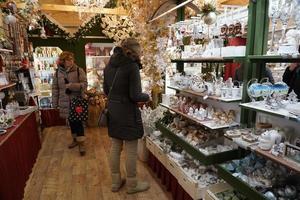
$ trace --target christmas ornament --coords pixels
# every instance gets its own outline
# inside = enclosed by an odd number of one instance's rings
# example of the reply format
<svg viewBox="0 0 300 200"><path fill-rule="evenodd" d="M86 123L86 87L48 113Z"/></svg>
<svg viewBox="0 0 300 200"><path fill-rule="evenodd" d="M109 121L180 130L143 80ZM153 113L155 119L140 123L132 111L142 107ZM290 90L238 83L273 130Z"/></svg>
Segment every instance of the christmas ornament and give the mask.
<svg viewBox="0 0 300 200"><path fill-rule="evenodd" d="M215 23L217 19L217 14L214 12L210 12L210 13L204 16L203 19L204 23L208 25L211 25Z"/></svg>
<svg viewBox="0 0 300 200"><path fill-rule="evenodd" d="M6 7L10 10L10 12L14 14L15 13L17 12L17 7L15 2L14 1L10 1L6 3Z"/></svg>
<svg viewBox="0 0 300 200"><path fill-rule="evenodd" d="M7 24L11 24L9 25L15 24L17 20L15 16L10 13L5 17L4 23L5 22Z"/></svg>

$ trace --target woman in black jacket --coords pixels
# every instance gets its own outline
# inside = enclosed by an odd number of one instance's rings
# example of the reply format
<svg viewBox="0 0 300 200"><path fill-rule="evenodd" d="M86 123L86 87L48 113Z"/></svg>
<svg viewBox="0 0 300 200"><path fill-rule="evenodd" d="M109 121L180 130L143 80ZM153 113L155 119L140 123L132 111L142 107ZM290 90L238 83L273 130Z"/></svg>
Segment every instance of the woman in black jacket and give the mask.
<svg viewBox="0 0 300 200"><path fill-rule="evenodd" d="M114 53L104 71L104 91L107 96L109 95L108 106L108 132L112 142L111 146L110 159L112 178L112 191L117 192L126 181L121 179L120 168L120 156L123 143L125 143L126 153L127 191L130 194L147 190L150 185L146 182L137 181L136 174L137 149L138 139L143 136L143 126L140 111L137 104L139 102L145 102L149 101L149 96L141 92L140 64L140 58L141 51L139 43L134 38L129 38L122 42L121 47L117 47L114 49Z"/></svg>
<svg viewBox="0 0 300 200"><path fill-rule="evenodd" d="M297 96L299 100L300 98L300 65L297 63L292 63L285 71L283 77L283 82L284 82L290 87L289 91L290 93L293 89Z"/></svg>

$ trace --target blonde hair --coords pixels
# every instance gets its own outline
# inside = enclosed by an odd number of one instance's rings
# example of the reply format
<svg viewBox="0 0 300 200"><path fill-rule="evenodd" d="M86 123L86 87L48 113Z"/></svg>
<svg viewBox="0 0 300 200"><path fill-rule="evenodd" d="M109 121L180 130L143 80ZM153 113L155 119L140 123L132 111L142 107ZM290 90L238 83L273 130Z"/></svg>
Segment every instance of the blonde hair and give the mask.
<svg viewBox="0 0 300 200"><path fill-rule="evenodd" d="M139 59L139 52L141 47L140 46L139 42L134 38L126 38L128 39L124 39L121 43L121 47L122 47L124 53L128 56L135 59Z"/></svg>
<svg viewBox="0 0 300 200"><path fill-rule="evenodd" d="M74 54L71 52L67 51L63 51L59 56L59 60L63 61L68 60L74 60Z"/></svg>

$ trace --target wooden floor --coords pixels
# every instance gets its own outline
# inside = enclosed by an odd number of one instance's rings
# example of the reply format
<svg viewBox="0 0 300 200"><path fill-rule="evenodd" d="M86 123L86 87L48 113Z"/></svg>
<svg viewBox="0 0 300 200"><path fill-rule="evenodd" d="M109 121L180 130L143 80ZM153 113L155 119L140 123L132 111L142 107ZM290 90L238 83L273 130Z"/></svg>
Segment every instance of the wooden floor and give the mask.
<svg viewBox="0 0 300 200"><path fill-rule="evenodd" d="M77 200L146 200L162 200L171 199L170 194L166 193L160 183L152 173L145 163L138 162L138 176L142 179L150 182L151 186L149 191L133 195L127 195L125 187L118 193L111 193L110 188L111 182L108 157L109 153L110 143L105 129L86 129L87 141L87 154L83 157L79 157L78 148L70 150L67 147L71 140L70 131L64 127L54 127L45 130L43 145L32 173L25 189L24 199L29 200ZM121 170L124 175L125 169L124 162L122 162ZM122 161L124 161L124 155L122 155Z"/></svg>

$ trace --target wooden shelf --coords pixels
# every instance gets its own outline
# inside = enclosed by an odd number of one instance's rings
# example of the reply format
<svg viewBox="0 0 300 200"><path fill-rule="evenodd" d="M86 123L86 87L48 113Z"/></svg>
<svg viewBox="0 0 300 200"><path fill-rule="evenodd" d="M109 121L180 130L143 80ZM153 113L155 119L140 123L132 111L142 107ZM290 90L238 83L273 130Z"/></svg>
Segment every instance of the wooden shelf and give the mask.
<svg viewBox="0 0 300 200"><path fill-rule="evenodd" d="M156 126L161 132L161 133L180 146L195 159L199 160L202 164L207 165L222 163L231 160L239 158L239 151L238 149L228 150L230 151L221 152L209 155L206 155L201 152L196 148L189 143L183 138L177 135L171 131L161 123L159 121L157 124L156 122Z"/></svg>
<svg viewBox="0 0 300 200"><path fill-rule="evenodd" d="M267 199L264 195L260 193L255 189L250 186L250 185L239 178L235 177L231 172L227 171L227 169L221 164L222 165L217 165L218 173L219 177L223 179L234 188L241 193L247 197L247 199L263 200L267 200Z"/></svg>
<svg viewBox="0 0 300 200"><path fill-rule="evenodd" d="M247 57L251 62L258 63L289 63L300 62L300 56L295 57L289 56L271 55L251 55Z"/></svg>
<svg viewBox="0 0 300 200"><path fill-rule="evenodd" d="M5 89L10 88L16 85L16 83L11 83L7 85L4 85L0 86L0 91Z"/></svg>
<svg viewBox="0 0 300 200"><path fill-rule="evenodd" d="M214 130L223 129L232 127L237 126L240 124L235 122L231 124L220 125L214 124L216 123L212 120L205 120L201 121L194 118L188 115L170 107L168 105L160 104L162 106L186 118L191 120L204 127L209 129Z"/></svg>
<svg viewBox="0 0 300 200"><path fill-rule="evenodd" d="M0 48L0 52L11 53L13 53L13 50L8 49L4 49Z"/></svg>
<svg viewBox="0 0 300 200"><path fill-rule="evenodd" d="M203 57L201 58L197 58L181 59L176 59L170 61L173 63L231 63L235 60L231 57L230 58L216 57Z"/></svg>
<svg viewBox="0 0 300 200"><path fill-rule="evenodd" d="M300 173L300 164L297 163L291 160L281 157L275 156L268 151L261 150L258 146L255 150L256 153L263 156L264 157L282 165L298 173Z"/></svg>
<svg viewBox="0 0 300 200"><path fill-rule="evenodd" d="M168 88L173 89L177 91L178 91L190 94L196 96L201 97L205 97L207 96L206 93L201 93L195 92L191 90L187 89L182 89L172 86L168 86ZM208 99L210 99L214 100L228 103L233 102L238 102L242 100L241 96L240 98L225 98L214 96L208 96Z"/></svg>
<svg viewBox="0 0 300 200"><path fill-rule="evenodd" d="M287 110L283 108L277 109L276 110L269 108L271 107L267 105L262 101L256 101L258 102L253 102L240 104L241 107L247 109L259 112L265 113L279 117L287 119L293 121L299 122L299 117L295 116L297 115L292 114ZM300 103L298 103L294 105L297 107L300 106Z"/></svg>

